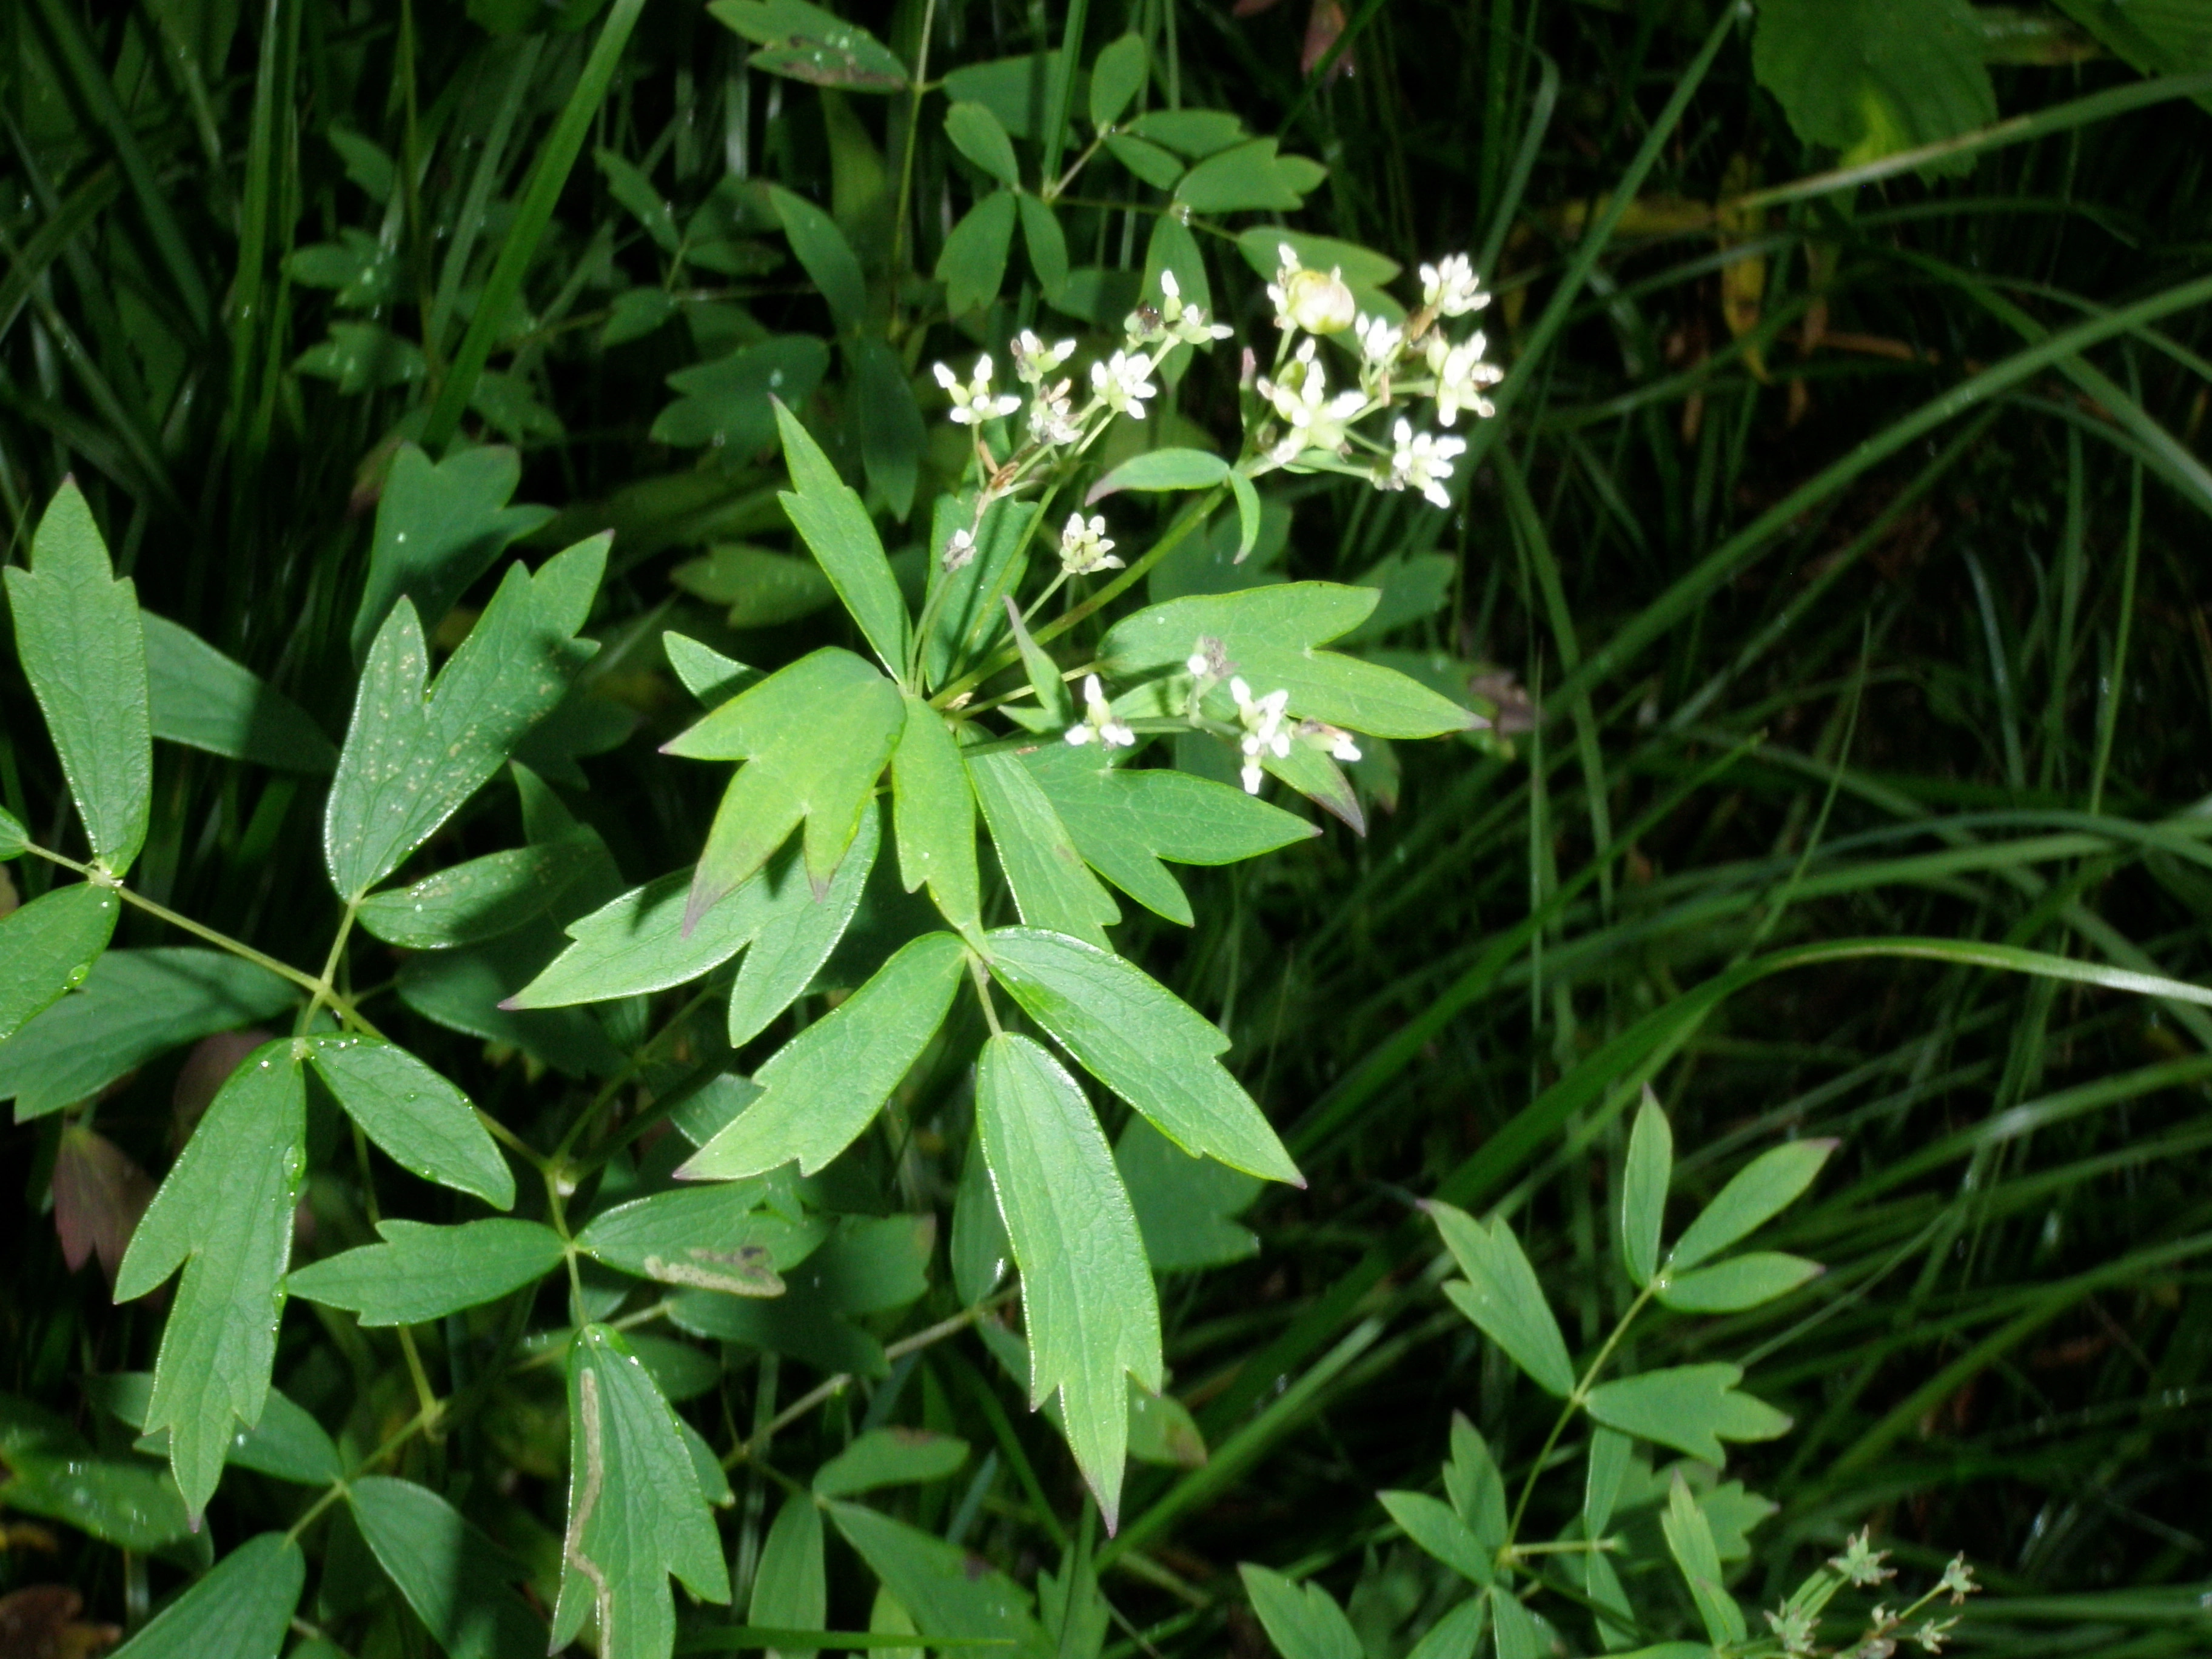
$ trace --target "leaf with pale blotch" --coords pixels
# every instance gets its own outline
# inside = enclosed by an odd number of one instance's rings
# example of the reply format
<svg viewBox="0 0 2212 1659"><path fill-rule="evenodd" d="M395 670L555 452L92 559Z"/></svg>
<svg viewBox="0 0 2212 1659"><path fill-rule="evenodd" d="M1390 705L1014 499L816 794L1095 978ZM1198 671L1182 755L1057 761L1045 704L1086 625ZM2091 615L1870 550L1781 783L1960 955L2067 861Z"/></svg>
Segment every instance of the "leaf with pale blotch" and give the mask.
<svg viewBox="0 0 2212 1659"><path fill-rule="evenodd" d="M910 893L927 883L940 912L964 935L980 932L980 897L974 796L956 739L940 715L919 698L908 696L906 720L892 763L896 835L902 884Z"/></svg>
<svg viewBox="0 0 2212 1659"><path fill-rule="evenodd" d="M267 1396L300 1182L304 1170L305 1093L302 1069L289 1042L273 1042L257 1049L222 1088L154 1199L125 1252L115 1290L118 1303L143 1297L182 1267L184 1275L163 1330L145 1427L171 1430L170 1461L190 1510L200 1514L216 1486L235 1426L257 1423Z"/></svg>
<svg viewBox="0 0 2212 1659"><path fill-rule="evenodd" d="M1466 1279L1446 1285L1447 1293L1473 1322L1547 1392L1565 1399L1575 1388L1575 1376L1559 1328L1517 1238L1502 1217L1483 1224L1449 1204L1433 1200L1425 1206Z"/></svg>
<svg viewBox="0 0 2212 1659"><path fill-rule="evenodd" d="M805 0L712 0L710 15L761 48L750 55L751 64L766 71L827 87L859 91L895 92L907 83L907 69L899 58L868 31Z"/></svg>
<svg viewBox="0 0 2212 1659"><path fill-rule="evenodd" d="M1317 826L1234 788L1173 769L1117 767L1102 746L1042 744L1021 757L1057 811L1078 851L1092 868L1150 910L1187 927L1194 920L1188 900L1161 860L1209 866L1245 860L1317 835Z"/></svg>
<svg viewBox="0 0 2212 1659"><path fill-rule="evenodd" d="M347 1035L325 1035L306 1039L307 1052L320 1078L353 1121L391 1158L421 1177L481 1198L499 1209L511 1207L515 1195L512 1170L462 1091L414 1055L383 1039Z"/></svg>
<svg viewBox="0 0 2212 1659"><path fill-rule="evenodd" d="M811 1175L842 1151L863 1131L942 1023L966 959L965 947L953 934L932 933L906 944L854 994L784 1046L754 1073L763 1093L678 1170L686 1179L728 1179L760 1174L796 1159L803 1174Z"/></svg>
<svg viewBox="0 0 2212 1659"><path fill-rule="evenodd" d="M671 1322L694 1334L801 1358L821 1370L881 1377L890 1370L881 1344L848 1320L906 1306L925 1293L937 1230L933 1214L847 1220L822 1248L785 1272L787 1293L774 1298L750 1298L699 1290L681 1290L670 1300Z"/></svg>
<svg viewBox="0 0 2212 1659"><path fill-rule="evenodd" d="M1279 689L1289 691L1289 714L1383 737L1426 737L1468 729L1475 717L1408 677L1356 658L1318 649L1322 643L1352 631L1372 612L1379 596L1373 589L1304 581L1178 599L1140 611L1109 629L1100 647L1101 672L1125 680L1164 670L1178 672L1201 640L1216 640L1255 697ZM1233 719L1226 690L1217 689L1208 700Z"/></svg>
<svg viewBox="0 0 2212 1659"><path fill-rule="evenodd" d="M372 894L360 905L359 925L375 938L410 950L458 949L501 936L540 915L557 901L574 880L594 867L601 853L597 843L579 837L502 850L440 870L410 886Z"/></svg>
<svg viewBox="0 0 2212 1659"><path fill-rule="evenodd" d="M904 676L912 628L902 596L865 506L798 420L779 399L774 408L793 488L778 496L786 512L886 669L896 678Z"/></svg>
<svg viewBox="0 0 2212 1659"><path fill-rule="evenodd" d="M549 559L533 575L519 563L511 567L470 634L431 682L422 625L412 603L403 598L378 631L362 670L352 718L326 806L324 838L327 866L337 891L349 901L364 896L434 831L508 759L532 727L556 707L597 644L574 637L587 617L603 571L610 538L602 534Z"/></svg>
<svg viewBox="0 0 2212 1659"><path fill-rule="evenodd" d="M113 932L122 903L113 889L86 882L58 889L0 916L0 1044L88 978Z"/></svg>
<svg viewBox="0 0 2212 1659"><path fill-rule="evenodd" d="M285 1534L260 1534L234 1548L204 1577L188 1588L113 1655L112 1659L277 1659L305 1583L306 1561L299 1544Z"/></svg>
<svg viewBox="0 0 2212 1659"><path fill-rule="evenodd" d="M793 1221L761 1205L768 1194L764 1182L735 1182L695 1189L659 1193L623 1204L596 1216L576 1238L577 1249L607 1266L665 1283L741 1296L771 1297L784 1293L780 1271L803 1260L822 1243L827 1229L817 1220Z"/></svg>
<svg viewBox="0 0 2212 1659"><path fill-rule="evenodd" d="M665 752L696 759L743 761L717 811L686 902L686 928L763 867L794 830L804 823L803 852L806 872L817 892L825 891L854 836L865 806L898 738L906 714L896 687L851 653L826 647L774 673L723 704L665 746Z"/></svg>
<svg viewBox="0 0 2212 1659"><path fill-rule="evenodd" d="M4 572L20 664L42 712L95 857L118 876L126 871L146 840L151 799L151 741L146 658L134 586L129 578L114 579L106 544L74 480L65 477L33 533L30 567Z"/></svg>
<svg viewBox="0 0 2212 1659"><path fill-rule="evenodd" d="M798 860L787 854L768 866L769 909L732 983L727 1009L726 1035L733 1049L753 1039L811 986L854 921L877 858L880 842L880 812L872 798L865 805L853 842L825 893L817 896L801 877Z"/></svg>
<svg viewBox="0 0 2212 1659"><path fill-rule="evenodd" d="M292 1271L288 1281L290 1291L318 1304L351 1310L368 1327L425 1323L467 1308L497 1299L534 1282L559 1267L563 1252L560 1237L540 1223L493 1218L446 1227L394 1218L377 1224L383 1243L358 1247Z"/></svg>
<svg viewBox="0 0 2212 1659"><path fill-rule="evenodd" d="M1726 1461L1723 1441L1754 1442L1774 1439L1788 1431L1791 1419L1765 1403L1737 1390L1743 1370L1732 1364L1715 1363L1674 1367L1601 1384L1589 1391L1585 1406L1594 1419L1622 1433L1669 1446L1717 1467Z"/></svg>
<svg viewBox="0 0 2212 1659"><path fill-rule="evenodd" d="M1001 928L986 935L992 972L1018 1004L1085 1066L1185 1152L1214 1158L1253 1175L1301 1185L1304 1180L1257 1105L1217 1060L1229 1042L1217 1027L1127 961L1081 940L1031 928Z"/></svg>
<svg viewBox="0 0 2212 1659"><path fill-rule="evenodd" d="M1004 751L967 757L967 769L1018 913L1029 927L1073 936L1104 951L1108 945L1103 928L1121 920L1118 904L1091 874L1055 809L1019 757Z"/></svg>
<svg viewBox="0 0 2212 1659"><path fill-rule="evenodd" d="M674 1639L674 1608L667 1580L672 1574L703 1601L727 1603L729 1584L714 1522L673 1412L618 1334L604 1326L590 1325L577 1332L568 1354L569 1492L559 1594L552 1622L552 1650L560 1650L575 1640L588 1621L596 1626L595 1650L602 1659L667 1659Z"/></svg>
<svg viewBox="0 0 2212 1659"><path fill-rule="evenodd" d="M501 1551L441 1496L415 1482L373 1475L354 1480L345 1494L370 1552L450 1659L519 1659L546 1650L546 1627L507 1583L526 1576L527 1569Z"/></svg>
<svg viewBox="0 0 2212 1659"><path fill-rule="evenodd" d="M1079 1085L1047 1051L1027 1037L1000 1033L986 1042L976 1074L976 1121L1000 1206L1020 1273L1031 1363L1029 1390L1033 1407L1056 1391L1060 1395L1066 1439L1111 1530L1117 1522L1129 1419L1126 1375L1155 1394L1164 1386L1157 1299L1135 1218L1095 1115Z"/></svg>

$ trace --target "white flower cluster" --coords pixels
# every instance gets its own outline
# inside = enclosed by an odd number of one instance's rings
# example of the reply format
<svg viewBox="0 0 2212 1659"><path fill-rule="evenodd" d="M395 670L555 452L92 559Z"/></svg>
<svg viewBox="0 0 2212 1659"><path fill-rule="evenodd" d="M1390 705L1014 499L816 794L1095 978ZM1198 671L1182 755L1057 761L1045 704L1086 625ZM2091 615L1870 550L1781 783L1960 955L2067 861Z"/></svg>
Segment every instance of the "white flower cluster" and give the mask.
<svg viewBox="0 0 2212 1659"><path fill-rule="evenodd" d="M1082 720L1068 727L1064 733L1065 741L1072 746L1081 746L1096 741L1107 749L1133 746L1137 738L1133 729L1116 716L1103 694L1099 677L1094 673L1087 676L1084 684L1085 714Z"/></svg>
<svg viewBox="0 0 2212 1659"><path fill-rule="evenodd" d="M1486 391L1503 378L1503 370L1486 360L1487 337L1479 330L1454 341L1440 325L1486 307L1491 300L1463 253L1419 267L1423 306L1403 323L1358 312L1356 296L1338 267L1327 272L1305 267L1288 243L1279 246L1279 266L1267 289L1283 337L1276 372L1259 379L1255 387L1273 416L1266 454L1273 465L1324 465L1338 471L1356 446L1388 458L1368 475L1379 489L1415 489L1440 508L1451 505L1446 485L1466 445L1461 439L1418 432L1404 415L1395 419L1389 449L1354 429L1364 418L1411 398L1433 397L1439 423L1453 428L1463 412L1485 419L1496 413ZM1320 338L1348 333L1358 362L1358 386L1332 393L1317 347Z"/></svg>
<svg viewBox="0 0 2212 1659"><path fill-rule="evenodd" d="M1291 719L1288 713L1289 690L1279 688L1256 697L1247 681L1234 673L1219 640L1201 636L1184 665L1192 679L1188 707L1194 725L1200 722L1200 705L1208 690L1225 679L1240 729L1234 734L1243 758L1240 777L1246 793L1257 794L1264 777L1267 757L1283 760L1290 757L1294 741L1325 751L1340 762L1358 761L1362 755L1351 733L1322 721Z"/></svg>

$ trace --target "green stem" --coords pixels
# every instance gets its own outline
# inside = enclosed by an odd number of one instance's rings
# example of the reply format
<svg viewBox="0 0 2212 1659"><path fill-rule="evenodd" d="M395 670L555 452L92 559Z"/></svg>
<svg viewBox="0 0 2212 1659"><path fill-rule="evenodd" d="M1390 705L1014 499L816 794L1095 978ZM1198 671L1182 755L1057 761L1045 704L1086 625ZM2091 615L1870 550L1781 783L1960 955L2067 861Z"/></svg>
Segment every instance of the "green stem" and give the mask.
<svg viewBox="0 0 2212 1659"><path fill-rule="evenodd" d="M1516 1539L1538 1480L1547 1464L1551 1454L1571 1420L1585 1402L1595 1378L1635 1319L1656 1294L1656 1282L1643 1288L1617 1324L1567 1398L1528 1475L1509 1524L1506 1552L1516 1553Z"/></svg>

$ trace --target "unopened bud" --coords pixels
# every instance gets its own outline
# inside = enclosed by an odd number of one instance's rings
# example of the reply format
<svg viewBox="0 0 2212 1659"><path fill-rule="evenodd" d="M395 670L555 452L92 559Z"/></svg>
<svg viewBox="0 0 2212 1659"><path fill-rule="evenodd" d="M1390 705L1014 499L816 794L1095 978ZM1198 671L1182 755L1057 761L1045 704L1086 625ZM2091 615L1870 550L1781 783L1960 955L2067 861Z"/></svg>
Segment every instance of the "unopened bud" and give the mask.
<svg viewBox="0 0 2212 1659"><path fill-rule="evenodd" d="M1303 269L1291 275L1285 289L1285 313L1300 328L1314 335L1334 334L1352 327L1357 319L1357 302L1338 269L1325 274L1316 270Z"/></svg>

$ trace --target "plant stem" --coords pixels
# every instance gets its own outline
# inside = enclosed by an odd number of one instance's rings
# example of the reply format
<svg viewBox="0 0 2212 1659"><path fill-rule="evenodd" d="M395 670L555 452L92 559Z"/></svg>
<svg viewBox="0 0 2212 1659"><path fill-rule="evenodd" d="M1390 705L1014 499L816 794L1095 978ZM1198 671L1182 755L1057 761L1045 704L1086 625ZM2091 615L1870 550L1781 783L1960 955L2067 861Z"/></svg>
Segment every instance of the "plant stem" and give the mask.
<svg viewBox="0 0 2212 1659"><path fill-rule="evenodd" d="M1509 1524L1506 1548L1509 1553L1518 1548L1515 1544L1538 1480L1546 1468L1551 1454L1570 1421L1584 1403L1595 1378L1633 1322L1655 1294L1655 1285L1645 1285L1627 1309L1565 1401L1528 1475Z"/></svg>

